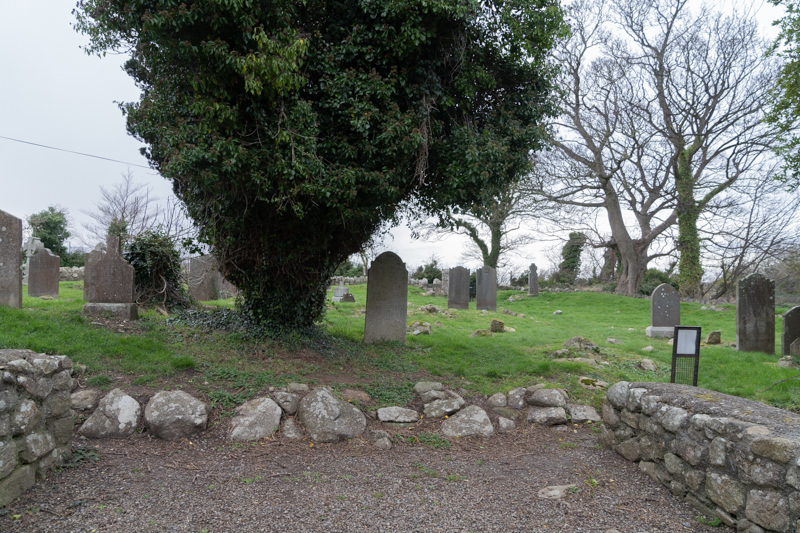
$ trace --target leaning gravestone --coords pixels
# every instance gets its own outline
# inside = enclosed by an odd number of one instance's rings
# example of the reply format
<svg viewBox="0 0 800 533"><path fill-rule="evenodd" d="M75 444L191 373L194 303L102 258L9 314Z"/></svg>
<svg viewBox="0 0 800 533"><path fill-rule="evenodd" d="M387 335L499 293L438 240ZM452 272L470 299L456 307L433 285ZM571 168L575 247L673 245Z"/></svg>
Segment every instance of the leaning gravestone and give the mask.
<svg viewBox="0 0 800 533"><path fill-rule="evenodd" d="M84 282L93 285L85 291L93 298L84 306L84 314L91 316L110 316L117 319L134 320L138 318L138 310L134 300L134 269L121 255L119 236L109 236L107 242L106 253L92 264Z"/></svg>
<svg viewBox="0 0 800 533"><path fill-rule="evenodd" d="M50 250L41 246L33 255L28 258L28 295L32 297L37 297L48 296L57 297L59 293L59 280L60 256L52 254Z"/></svg>
<svg viewBox="0 0 800 533"><path fill-rule="evenodd" d="M450 309L469 309L469 285L470 277L469 270L464 267L458 266L449 270L448 277L448 285L447 294L448 298L447 305Z"/></svg>
<svg viewBox="0 0 800 533"><path fill-rule="evenodd" d="M795 355L791 353L791 345L800 338L800 306L795 306L785 313L783 314L782 321L781 351L781 355Z"/></svg>
<svg viewBox="0 0 800 533"><path fill-rule="evenodd" d="M406 330L408 282L408 272L401 258L392 252L384 252L373 261L368 273L366 304L365 329L364 342L369 343L388 341L405 342Z"/></svg>
<svg viewBox="0 0 800 533"><path fill-rule="evenodd" d="M497 289L496 270L492 267L488 266L484 266L476 272L476 310L483 310L496 311L497 307Z"/></svg>
<svg viewBox="0 0 800 533"><path fill-rule="evenodd" d="M663 283L654 289L651 295L651 325L645 329L647 337L665 337L672 338L674 334L674 327L680 324L680 295L676 289L671 285L667 283Z"/></svg>
<svg viewBox="0 0 800 533"><path fill-rule="evenodd" d="M536 265L532 263L529 268L529 278L528 276L529 285L528 296L538 296L539 292L538 278L538 274Z"/></svg>
<svg viewBox="0 0 800 533"><path fill-rule="evenodd" d="M95 288L95 284L91 277L95 264L105 255L105 243L99 243L92 252L85 254L84 273L84 292L83 297L84 301L91 302L96 301Z"/></svg>
<svg viewBox="0 0 800 533"><path fill-rule="evenodd" d="M4 306L18 308L22 306L22 223L21 219L17 218L10 214L0 210L0 306Z"/></svg>
<svg viewBox="0 0 800 533"><path fill-rule="evenodd" d="M771 354L775 353L775 319L774 296L774 282L757 273L748 276L738 282L737 293L736 323L737 351L757 351Z"/></svg>

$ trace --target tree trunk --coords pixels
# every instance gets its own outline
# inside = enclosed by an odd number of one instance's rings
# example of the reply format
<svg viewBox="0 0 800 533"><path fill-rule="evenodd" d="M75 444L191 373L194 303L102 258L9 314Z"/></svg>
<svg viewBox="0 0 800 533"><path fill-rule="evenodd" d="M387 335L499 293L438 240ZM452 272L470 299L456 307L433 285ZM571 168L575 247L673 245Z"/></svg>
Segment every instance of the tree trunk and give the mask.
<svg viewBox="0 0 800 533"><path fill-rule="evenodd" d="M694 197L694 179L691 169L691 165L686 149L679 156L676 163L676 171L678 227L679 233L677 247L680 255L678 280L681 294L689 298L698 298L701 294L701 286L703 271L701 264L701 258L700 241L697 226L700 210Z"/></svg>

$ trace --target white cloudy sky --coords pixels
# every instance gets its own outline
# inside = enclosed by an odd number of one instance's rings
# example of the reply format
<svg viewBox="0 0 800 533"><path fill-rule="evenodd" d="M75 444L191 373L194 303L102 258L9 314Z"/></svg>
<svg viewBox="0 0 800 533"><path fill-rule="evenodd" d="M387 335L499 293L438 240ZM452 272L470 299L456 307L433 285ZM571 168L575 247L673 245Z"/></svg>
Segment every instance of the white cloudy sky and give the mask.
<svg viewBox="0 0 800 533"><path fill-rule="evenodd" d="M151 170L139 152L141 144L126 133L124 119L115 102L138 100L138 90L120 68L125 58L118 56L95 57L86 55L80 47L87 39L72 29L74 0L0 0L2 15L0 19L0 208L22 219L53 204L67 209L73 221L73 233L81 233L83 224L91 221L82 211L91 211L99 200L100 186L113 187L129 169L137 181L150 188L152 195L163 201L170 195L169 183ZM463 238L455 237L439 242L413 241L407 228L398 228L386 242L386 247L398 253L410 267L421 264L434 254L445 267L461 264L460 257L465 244ZM513 261L521 267L536 261L540 266L546 263L543 246L529 250ZM100 159L68 152L78 152L104 158ZM59 149L46 148L25 143L33 143Z"/></svg>

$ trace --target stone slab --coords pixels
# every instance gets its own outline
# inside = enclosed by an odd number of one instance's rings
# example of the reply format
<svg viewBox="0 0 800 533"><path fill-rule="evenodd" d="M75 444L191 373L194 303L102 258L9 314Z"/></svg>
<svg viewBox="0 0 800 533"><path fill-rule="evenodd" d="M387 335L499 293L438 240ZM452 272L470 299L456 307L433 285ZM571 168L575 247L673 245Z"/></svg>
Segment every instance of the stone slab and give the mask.
<svg viewBox="0 0 800 533"><path fill-rule="evenodd" d="M401 258L392 252L384 252L375 259L369 269L367 288L364 343L374 343L388 341L405 342L406 332L408 281L408 272L404 263Z"/></svg>
<svg viewBox="0 0 800 533"><path fill-rule="evenodd" d="M489 266L484 266L476 272L476 309L481 310L496 311L497 307L497 284L496 269Z"/></svg>
<svg viewBox="0 0 800 533"><path fill-rule="evenodd" d="M469 289L470 275L469 270L464 267L458 266L453 268L449 269L448 276L448 285L447 294L448 298L447 305L450 309L469 309Z"/></svg>
<svg viewBox="0 0 800 533"><path fill-rule="evenodd" d="M50 250L46 248L39 248L28 260L28 295L32 297L37 297L46 296L57 297L59 293L60 263L60 256L52 254Z"/></svg>
<svg viewBox="0 0 800 533"><path fill-rule="evenodd" d="M83 311L85 315L104 318L110 318L122 320L138 320L138 306L134 303L88 303L84 305Z"/></svg>
<svg viewBox="0 0 800 533"><path fill-rule="evenodd" d="M22 306L22 220L4 211L0 210L0 306L4 306L18 308Z"/></svg>
<svg viewBox="0 0 800 533"><path fill-rule="evenodd" d="M646 329L646 337L673 338L674 334L674 327L664 327L648 326Z"/></svg>
<svg viewBox="0 0 800 533"><path fill-rule="evenodd" d="M753 351L774 354L775 350L775 309L774 282L757 273L748 276L738 282L737 289L736 330L736 345L738 351Z"/></svg>

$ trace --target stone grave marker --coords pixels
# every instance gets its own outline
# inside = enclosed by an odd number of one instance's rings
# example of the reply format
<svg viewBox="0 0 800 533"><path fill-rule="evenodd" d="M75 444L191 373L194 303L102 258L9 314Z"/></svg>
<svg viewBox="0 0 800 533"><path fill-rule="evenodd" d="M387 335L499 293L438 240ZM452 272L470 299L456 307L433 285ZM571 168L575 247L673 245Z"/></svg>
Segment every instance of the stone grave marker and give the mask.
<svg viewBox="0 0 800 533"><path fill-rule="evenodd" d="M375 343L385 341L405 342L407 310L408 272L402 259L394 253L388 251L381 254L373 261L368 271L364 343Z"/></svg>
<svg viewBox="0 0 800 533"><path fill-rule="evenodd" d="M800 338L798 338L791 343L789 350L789 355L794 356L800 357Z"/></svg>
<svg viewBox="0 0 800 533"><path fill-rule="evenodd" d="M334 287L332 301L336 303L341 302L355 302L354 296L349 292L349 288L341 285L337 287Z"/></svg>
<svg viewBox="0 0 800 533"><path fill-rule="evenodd" d="M39 238L31 236L25 242L23 246L23 250L25 257L25 261L22 267L23 277L23 284L28 285L28 275L30 259L38 250L44 248L42 241Z"/></svg>
<svg viewBox="0 0 800 533"><path fill-rule="evenodd" d="M748 276L738 282L737 291L736 324L736 343L738 351L757 351L771 354L775 353L775 315L774 282L757 273Z"/></svg>
<svg viewBox="0 0 800 533"><path fill-rule="evenodd" d="M189 258L186 274L190 293L194 299L201 301L224 299L235 295L236 291L235 287L223 277L219 270L218 263L215 257L210 255Z"/></svg>
<svg viewBox="0 0 800 533"><path fill-rule="evenodd" d="M795 306L783 314L782 321L781 350L781 355L796 355L791 353L791 345L800 339L800 306Z"/></svg>
<svg viewBox="0 0 800 533"><path fill-rule="evenodd" d="M536 265L532 263L529 268L529 273L528 282L529 280L528 296L538 296L539 292L538 278L538 274Z"/></svg>
<svg viewBox="0 0 800 533"><path fill-rule="evenodd" d="M59 292L60 264L60 256L52 254L50 250L41 246L33 255L28 258L28 295L32 297L40 297L45 296L58 297Z"/></svg>
<svg viewBox="0 0 800 533"><path fill-rule="evenodd" d="M84 314L91 316L110 316L117 319L134 320L138 318L138 309L134 301L134 268L121 256L120 240L118 236L109 236L107 240L106 253L89 266L85 281L85 285L91 283L91 287L84 292L92 298L84 307Z"/></svg>
<svg viewBox="0 0 800 533"><path fill-rule="evenodd" d="M671 285L667 283L663 283L654 289L651 295L651 325L645 329L647 337L665 337L672 338L674 334L674 327L680 324L680 295L676 289Z"/></svg>
<svg viewBox="0 0 800 533"><path fill-rule="evenodd" d="M442 280L441 289L444 296L448 296L449 286L449 277L450 269L444 269L442 272Z"/></svg>
<svg viewBox="0 0 800 533"><path fill-rule="evenodd" d="M4 211L0 210L0 306L4 306L18 308L22 306L22 220Z"/></svg>
<svg viewBox="0 0 800 533"><path fill-rule="evenodd" d="M449 269L448 276L448 282L447 297L448 295L447 307L451 309L469 309L469 289L470 275L469 270L461 266Z"/></svg>
<svg viewBox="0 0 800 533"><path fill-rule="evenodd" d="M492 267L488 266L484 266L476 272L476 310L483 310L496 311L497 307L497 289L496 270Z"/></svg>
<svg viewBox="0 0 800 533"><path fill-rule="evenodd" d="M95 285L91 277L95 265L103 256L105 252L105 243L100 243L95 246L95 249L90 252L85 254L84 271L84 292L83 297L84 301L91 302L96 301L95 290L94 292Z"/></svg>

